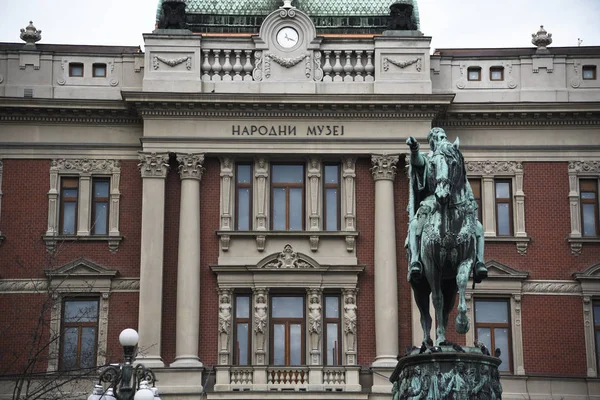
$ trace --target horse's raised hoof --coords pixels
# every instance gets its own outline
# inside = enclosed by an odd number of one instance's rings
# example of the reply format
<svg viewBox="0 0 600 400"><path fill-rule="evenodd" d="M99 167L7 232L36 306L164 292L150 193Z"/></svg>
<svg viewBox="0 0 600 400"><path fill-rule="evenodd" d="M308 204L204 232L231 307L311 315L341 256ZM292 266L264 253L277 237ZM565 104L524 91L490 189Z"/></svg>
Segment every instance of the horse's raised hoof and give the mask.
<svg viewBox="0 0 600 400"><path fill-rule="evenodd" d="M475 283L480 283L485 279L488 277L488 273L487 268L486 268L484 263L480 262L478 262L475 267L474 279Z"/></svg>
<svg viewBox="0 0 600 400"><path fill-rule="evenodd" d="M422 264L418 261L414 261L416 262L411 263L408 274L408 279L409 283L415 283L413 284L419 283L422 278Z"/></svg>

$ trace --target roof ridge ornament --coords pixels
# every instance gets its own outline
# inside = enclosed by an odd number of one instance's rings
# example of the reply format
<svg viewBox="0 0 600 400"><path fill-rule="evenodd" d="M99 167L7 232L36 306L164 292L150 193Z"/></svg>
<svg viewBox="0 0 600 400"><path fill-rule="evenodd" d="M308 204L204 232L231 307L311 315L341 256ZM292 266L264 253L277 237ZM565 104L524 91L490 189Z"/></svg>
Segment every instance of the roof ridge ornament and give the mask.
<svg viewBox="0 0 600 400"><path fill-rule="evenodd" d="M292 8L296 8L291 4L292 2L292 0L283 0L283 5L279 8L283 8L287 9Z"/></svg>
<svg viewBox="0 0 600 400"><path fill-rule="evenodd" d="M552 43L552 34L547 32L544 28L544 26L540 24L540 29L536 33L532 34L532 42L537 48L536 53L549 53L547 46Z"/></svg>
<svg viewBox="0 0 600 400"><path fill-rule="evenodd" d="M20 29L21 34L20 35L21 39L26 42L26 46L35 47L35 43L41 40L41 35L42 31L38 29L34 26L32 21L30 21L28 27Z"/></svg>

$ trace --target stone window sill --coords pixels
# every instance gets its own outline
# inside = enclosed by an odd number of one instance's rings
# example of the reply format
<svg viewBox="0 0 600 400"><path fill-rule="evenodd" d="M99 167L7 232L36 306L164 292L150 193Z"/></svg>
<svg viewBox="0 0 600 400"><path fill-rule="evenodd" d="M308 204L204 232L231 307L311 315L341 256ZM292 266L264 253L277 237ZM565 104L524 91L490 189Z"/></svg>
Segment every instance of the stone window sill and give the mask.
<svg viewBox="0 0 600 400"><path fill-rule="evenodd" d="M600 237L596 236L589 236L585 237L568 237L567 240L570 245L572 254L576 256L581 255L582 249L584 243L600 243Z"/></svg>
<svg viewBox="0 0 600 400"><path fill-rule="evenodd" d="M355 231L216 231L217 235L220 239L221 247L221 251L228 251L230 241L232 237L251 237L255 238L257 245L257 250L261 252L264 251L267 238L271 237L298 238L308 238L311 250L315 253L318 249L319 243L321 237L337 237L344 238L346 243L346 250L352 253L355 249L355 239L359 233Z"/></svg>
<svg viewBox="0 0 600 400"><path fill-rule="evenodd" d="M109 251L113 253L117 251L121 241L123 240L123 236L95 235L86 236L66 235L42 235L42 239L45 241L47 251L51 253L55 251L57 246L59 242L108 242Z"/></svg>
<svg viewBox="0 0 600 400"><path fill-rule="evenodd" d="M521 255L525 255L527 251L528 245L531 240L531 237L499 236L484 236L485 242L503 242L514 243L516 244L517 252Z"/></svg>

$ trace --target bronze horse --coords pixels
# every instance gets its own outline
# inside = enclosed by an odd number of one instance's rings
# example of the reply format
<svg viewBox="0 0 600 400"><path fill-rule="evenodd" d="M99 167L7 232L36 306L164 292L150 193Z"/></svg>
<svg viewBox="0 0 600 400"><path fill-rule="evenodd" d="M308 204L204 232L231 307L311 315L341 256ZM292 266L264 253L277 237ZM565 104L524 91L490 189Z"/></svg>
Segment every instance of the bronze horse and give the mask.
<svg viewBox="0 0 600 400"><path fill-rule="evenodd" d="M416 303L420 311L425 344L432 345L431 335L432 319L429 312L430 294L434 305L437 325L436 345L446 344L446 329L450 312L454 306L457 290L459 294L458 314L456 321L456 332L463 334L469 331L465 294L469 278L476 260L476 239L475 232L477 221L477 216L466 174L464 159L458 148L458 140L453 144L444 140L431 155L429 165L428 184L433 190L435 197L435 205L424 222L420 245L420 256L423 266L423 279L412 283Z"/></svg>

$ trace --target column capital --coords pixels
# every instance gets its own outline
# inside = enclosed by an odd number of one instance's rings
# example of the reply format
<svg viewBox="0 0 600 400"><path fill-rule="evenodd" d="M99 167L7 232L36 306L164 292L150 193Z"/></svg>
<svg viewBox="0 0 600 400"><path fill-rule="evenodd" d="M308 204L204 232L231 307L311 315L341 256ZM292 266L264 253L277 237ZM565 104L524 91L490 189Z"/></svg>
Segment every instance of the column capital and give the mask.
<svg viewBox="0 0 600 400"><path fill-rule="evenodd" d="M380 180L394 180L396 175L396 165L399 159L399 155L390 155L384 154L382 155L372 155L371 158L372 166L371 171L373 175L373 178L375 181Z"/></svg>
<svg viewBox="0 0 600 400"><path fill-rule="evenodd" d="M177 160L179 164L178 168L178 172L181 179L193 179L200 180L202 176L204 169L202 165L204 162L204 154L194 154L190 153L186 154L182 153L177 153Z"/></svg>
<svg viewBox="0 0 600 400"><path fill-rule="evenodd" d="M169 163L169 153L142 152L138 152L139 157L139 161L138 167L140 170L142 178L166 178L168 172L170 168Z"/></svg>

